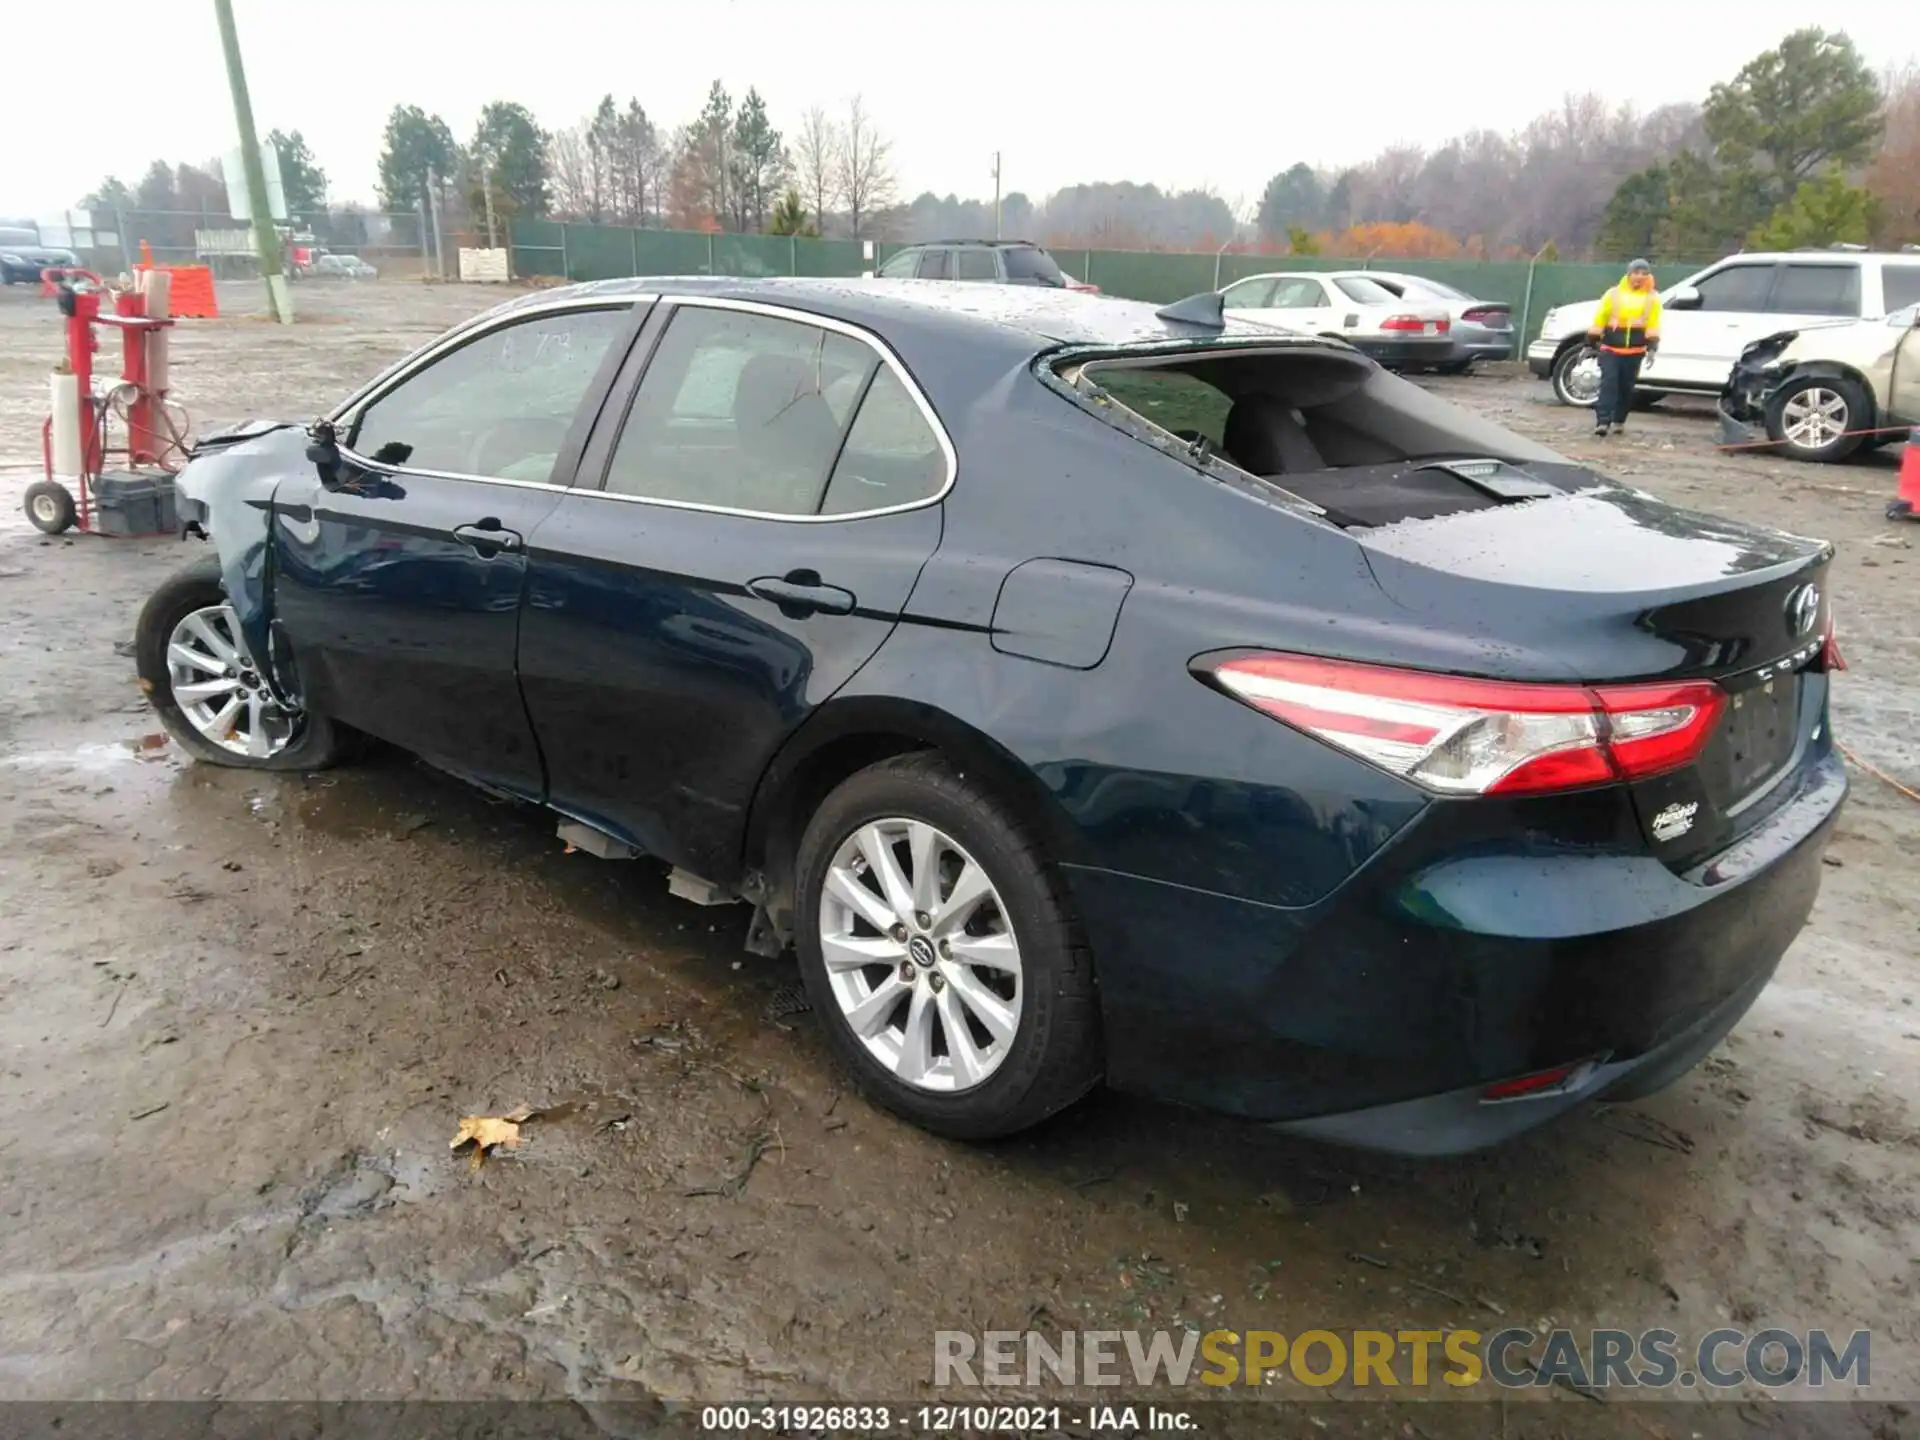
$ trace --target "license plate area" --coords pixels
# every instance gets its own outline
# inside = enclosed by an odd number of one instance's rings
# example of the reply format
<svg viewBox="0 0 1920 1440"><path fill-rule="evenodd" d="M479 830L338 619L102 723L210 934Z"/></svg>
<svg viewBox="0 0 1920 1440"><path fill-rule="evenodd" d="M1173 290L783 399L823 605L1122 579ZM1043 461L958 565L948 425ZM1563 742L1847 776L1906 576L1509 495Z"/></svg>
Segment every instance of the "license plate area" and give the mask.
<svg viewBox="0 0 1920 1440"><path fill-rule="evenodd" d="M1731 695L1714 740L1703 759L1708 763L1708 789L1723 808L1733 808L1775 776L1792 758L1797 746L1802 678L1798 673L1775 678Z"/></svg>

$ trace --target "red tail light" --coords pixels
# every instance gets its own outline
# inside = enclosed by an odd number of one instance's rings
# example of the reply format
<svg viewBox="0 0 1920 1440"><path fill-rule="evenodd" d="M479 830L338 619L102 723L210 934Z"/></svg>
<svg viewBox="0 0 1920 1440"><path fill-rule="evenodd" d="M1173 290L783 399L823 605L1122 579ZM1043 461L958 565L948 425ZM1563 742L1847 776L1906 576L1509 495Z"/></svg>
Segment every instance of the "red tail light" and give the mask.
<svg viewBox="0 0 1920 1440"><path fill-rule="evenodd" d="M1436 333L1445 334L1450 330L1451 320L1446 318L1434 319L1408 314L1391 315L1381 322L1381 330L1391 332L1425 333L1430 330Z"/></svg>
<svg viewBox="0 0 1920 1440"><path fill-rule="evenodd" d="M1462 311L1460 318L1464 321L1482 323L1507 319L1510 313L1506 307L1494 306L1475 306Z"/></svg>
<svg viewBox="0 0 1920 1440"><path fill-rule="evenodd" d="M1519 683L1465 678L1294 655L1262 654L1221 661L1204 669L1216 684L1252 707L1431 790L1449 794L1515 794L1565 790L1651 776L1688 764L1700 754L1725 704L1725 693L1709 682L1596 686Z"/></svg>

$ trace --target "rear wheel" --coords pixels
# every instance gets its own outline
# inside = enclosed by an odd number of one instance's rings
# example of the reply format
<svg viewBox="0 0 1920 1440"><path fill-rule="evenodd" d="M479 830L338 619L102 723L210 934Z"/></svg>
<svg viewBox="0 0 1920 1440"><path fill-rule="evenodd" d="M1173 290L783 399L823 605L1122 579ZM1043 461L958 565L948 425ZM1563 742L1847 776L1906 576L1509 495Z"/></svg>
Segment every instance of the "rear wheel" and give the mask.
<svg viewBox="0 0 1920 1440"><path fill-rule="evenodd" d="M1597 405L1601 386L1601 369L1598 349L1590 344L1574 344L1561 351L1554 363L1550 377L1555 396L1562 404L1577 408L1592 408Z"/></svg>
<svg viewBox="0 0 1920 1440"><path fill-rule="evenodd" d="M1787 382L1768 402L1766 413L1767 432L1792 458L1827 463L1843 460L1859 448L1864 437L1849 432L1870 427L1871 406L1860 386L1847 379L1808 376Z"/></svg>
<svg viewBox="0 0 1920 1440"><path fill-rule="evenodd" d="M1075 1101L1097 1082L1101 1071L1091 957L1072 920L1062 881L1034 835L976 778L959 774L938 755L922 753L885 760L848 778L823 802L806 829L797 858L797 946L808 995L837 1053L870 1098L928 1130L961 1139L994 1139L1029 1127Z"/></svg>
<svg viewBox="0 0 1920 1440"><path fill-rule="evenodd" d="M210 556L176 573L155 591L143 609L136 628L135 653L141 683L164 726L185 751L200 760L229 767L274 771L325 769L343 754L344 733L323 716L277 701L253 657L221 583L217 557Z"/></svg>
<svg viewBox="0 0 1920 1440"><path fill-rule="evenodd" d="M1470 373L1474 362L1470 359L1446 362L1436 367L1437 373L1449 376L1462 376Z"/></svg>

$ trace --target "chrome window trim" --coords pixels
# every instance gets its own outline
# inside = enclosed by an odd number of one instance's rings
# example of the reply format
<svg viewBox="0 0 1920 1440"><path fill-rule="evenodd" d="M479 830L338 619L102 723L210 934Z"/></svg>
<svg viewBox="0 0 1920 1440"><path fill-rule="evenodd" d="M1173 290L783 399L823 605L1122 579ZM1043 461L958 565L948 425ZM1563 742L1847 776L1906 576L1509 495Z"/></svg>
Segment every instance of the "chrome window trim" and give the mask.
<svg viewBox="0 0 1920 1440"><path fill-rule="evenodd" d="M577 310L629 310L660 298L652 293L571 297L510 308L498 313L493 324L485 324L492 310L457 328L377 376L326 417L337 426L363 408L380 399L448 353L513 324ZM377 462L340 443L340 453L361 467L382 475L406 474L550 491L566 491L572 487L545 481L527 481L463 472L452 472Z"/></svg>
<svg viewBox="0 0 1920 1440"><path fill-rule="evenodd" d="M814 326L858 341L870 347L894 373L934 434L946 463L946 478L933 494L910 502L854 512L800 515L613 493L597 487L574 486L572 492L583 497L681 510L802 524L836 523L908 512L938 504L952 491L957 475L957 452L946 429L915 378L881 337L856 325L803 309L724 297L700 295L667 295L659 297L659 304L676 309L683 307L729 310ZM618 436L608 453L609 463L618 446Z"/></svg>

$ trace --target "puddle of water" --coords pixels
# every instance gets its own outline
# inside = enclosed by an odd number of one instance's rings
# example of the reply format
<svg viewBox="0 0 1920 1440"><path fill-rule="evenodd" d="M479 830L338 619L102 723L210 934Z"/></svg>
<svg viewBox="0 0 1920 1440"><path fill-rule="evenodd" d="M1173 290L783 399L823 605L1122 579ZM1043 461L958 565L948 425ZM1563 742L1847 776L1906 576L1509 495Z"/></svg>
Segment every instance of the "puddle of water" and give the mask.
<svg viewBox="0 0 1920 1440"><path fill-rule="evenodd" d="M173 762L174 756L167 737L162 733L156 732L125 741L82 744L67 750L36 751L0 759L0 766L21 769L58 769L90 774L104 773L135 762Z"/></svg>

